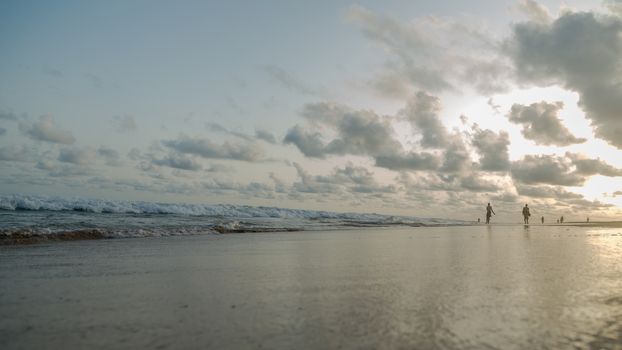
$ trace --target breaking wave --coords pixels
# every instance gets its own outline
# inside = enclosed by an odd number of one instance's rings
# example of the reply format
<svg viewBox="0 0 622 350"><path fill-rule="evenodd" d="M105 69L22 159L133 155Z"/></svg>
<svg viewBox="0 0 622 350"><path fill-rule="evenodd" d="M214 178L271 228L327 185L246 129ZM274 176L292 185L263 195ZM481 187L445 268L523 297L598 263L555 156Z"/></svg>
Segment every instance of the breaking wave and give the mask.
<svg viewBox="0 0 622 350"><path fill-rule="evenodd" d="M67 198L27 195L0 195L0 244L18 244L57 240L147 237L206 234L317 230L334 230L358 227L459 225L468 223L464 221L403 216L393 216L370 213L345 213L257 206L213 204L157 203L138 201L119 201L79 198Z"/></svg>

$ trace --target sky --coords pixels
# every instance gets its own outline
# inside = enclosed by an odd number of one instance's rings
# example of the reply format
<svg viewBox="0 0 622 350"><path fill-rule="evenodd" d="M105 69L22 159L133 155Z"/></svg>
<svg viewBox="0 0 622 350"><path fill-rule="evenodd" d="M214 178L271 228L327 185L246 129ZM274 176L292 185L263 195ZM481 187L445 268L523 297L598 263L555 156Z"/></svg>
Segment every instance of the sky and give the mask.
<svg viewBox="0 0 622 350"><path fill-rule="evenodd" d="M491 202L500 222L521 221L521 207L529 203L533 216L551 221L563 214L567 220L613 220L622 217L622 52L622 0L591 1L313 1L4 1L0 8L0 193L147 201L255 205L473 220L484 218L486 203Z"/></svg>

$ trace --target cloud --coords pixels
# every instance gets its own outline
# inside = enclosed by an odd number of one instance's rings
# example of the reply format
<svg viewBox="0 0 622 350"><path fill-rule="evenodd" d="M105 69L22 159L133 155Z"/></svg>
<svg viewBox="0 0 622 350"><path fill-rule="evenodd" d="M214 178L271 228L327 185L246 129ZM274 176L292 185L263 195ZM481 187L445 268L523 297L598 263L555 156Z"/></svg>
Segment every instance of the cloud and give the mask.
<svg viewBox="0 0 622 350"><path fill-rule="evenodd" d="M106 165L113 166L118 166L122 165L121 158L119 152L113 149L105 147L100 147L97 151L97 155L103 158L104 158Z"/></svg>
<svg viewBox="0 0 622 350"><path fill-rule="evenodd" d="M306 157L323 158L329 155L355 155L371 157L377 166L393 170L436 170L449 173L462 172L470 168L472 164L469 153L460 134L449 134L439 118L440 102L437 98L422 92L415 95L408 103L406 107L399 112L399 116L406 118L421 136L420 144L422 148L433 149L434 153L417 150L407 151L397 139L390 121L400 119L396 117L382 117L369 110L353 110L345 106L328 102L307 104L301 115L309 122L310 129L297 125L289 129L284 139L284 144L294 144Z"/></svg>
<svg viewBox="0 0 622 350"><path fill-rule="evenodd" d="M622 108L622 79L620 78L622 70L622 20L619 16L603 14L598 15L591 12L570 12L566 11L548 25L532 21L519 23L514 26L512 36L505 45L507 52L513 61L517 76L522 82L540 85L549 85L558 84L578 93L580 97L579 103L591 121L596 136L602 138L618 148L622 148L622 124L620 120Z"/></svg>
<svg viewBox="0 0 622 350"><path fill-rule="evenodd" d="M256 129L254 135L251 135L229 129L217 123L210 122L206 124L207 128L211 131L218 132L233 136L241 139L247 141L251 142L257 140L261 140L271 144L276 144L278 143L274 135L267 131L260 129Z"/></svg>
<svg viewBox="0 0 622 350"><path fill-rule="evenodd" d="M424 92L419 92L407 102L406 107L400 112L421 134L421 146L425 148L440 148L446 146L449 140L449 136L445 127L441 121L439 115L441 108L440 98L429 95Z"/></svg>
<svg viewBox="0 0 622 350"><path fill-rule="evenodd" d="M566 190L559 186L538 186L522 185L518 184L520 185L516 185L516 190L520 195L535 198L552 198L561 200L574 199L580 199L584 197L579 194L573 193Z"/></svg>
<svg viewBox="0 0 622 350"><path fill-rule="evenodd" d="M375 165L379 167L400 171L405 170L437 170L440 168L442 161L439 156L426 152L417 153L415 152L405 154L387 155L375 157Z"/></svg>
<svg viewBox="0 0 622 350"><path fill-rule="evenodd" d="M58 161L68 163L79 165L87 165L93 162L95 158L96 154L95 150L91 148L80 148L75 147L71 148L65 148L61 149L58 157Z"/></svg>
<svg viewBox="0 0 622 350"><path fill-rule="evenodd" d="M59 79L63 78L64 76L63 72L55 68L47 67L46 67L42 69L42 72L47 75L54 78Z"/></svg>
<svg viewBox="0 0 622 350"><path fill-rule="evenodd" d="M271 133L267 131L259 129L255 130L255 137L260 140L262 140L271 144L277 144L277 141L275 136Z"/></svg>
<svg viewBox="0 0 622 350"><path fill-rule="evenodd" d="M15 121L19 120L18 119L18 117L15 113L6 111L0 111L0 120Z"/></svg>
<svg viewBox="0 0 622 350"><path fill-rule="evenodd" d="M567 153L564 157L549 155L527 155L521 160L513 162L511 168L511 174L514 179L522 184L545 184L565 186L581 186L590 176L597 175L610 176L608 177L622 176L622 170L614 167L599 159L590 159L583 155Z"/></svg>
<svg viewBox="0 0 622 350"><path fill-rule="evenodd" d="M471 143L479 155L479 169L486 171L509 171L510 165L508 149L510 142L509 136L507 132L503 131L496 133L488 129L482 130L476 123L473 127L473 133L471 139Z"/></svg>
<svg viewBox="0 0 622 350"><path fill-rule="evenodd" d="M520 0L516 8L527 16L530 21L544 25L549 23L553 20L547 8L537 2L533 0Z"/></svg>
<svg viewBox="0 0 622 350"><path fill-rule="evenodd" d="M599 159L591 159L584 155L566 152L566 157L570 159L572 163L576 168L576 173L585 176L597 175L597 174L605 176L612 177L622 176L622 169L616 168Z"/></svg>
<svg viewBox="0 0 622 350"><path fill-rule="evenodd" d="M484 175L480 173L474 173L460 178L460 187L468 191L475 192L495 192L501 189L498 184L492 181L486 179Z"/></svg>
<svg viewBox="0 0 622 350"><path fill-rule="evenodd" d="M550 155L526 155L523 159L512 163L511 168L511 176L520 183L527 184L546 184L566 186L581 186L585 181L587 177L574 173L572 167L572 163L567 159L563 157L558 157Z"/></svg>
<svg viewBox="0 0 622 350"><path fill-rule="evenodd" d="M408 21L401 21L392 17L378 14L358 5L354 5L348 10L347 17L360 25L364 37L380 46L389 53L390 58L385 65L385 70L379 73L370 85L384 95L402 97L409 86L434 92L457 89L458 85L468 85L481 92L490 93L504 90L509 70L505 61L498 49L499 44L483 25L473 24L467 18L449 19L430 16Z"/></svg>
<svg viewBox="0 0 622 350"><path fill-rule="evenodd" d="M297 192L308 193L313 193L336 194L340 190L338 186L329 182L323 181L317 181L317 179L304 170L300 164L294 162L293 165L295 168L300 179L301 180L294 183L291 188Z"/></svg>
<svg viewBox="0 0 622 350"><path fill-rule="evenodd" d="M302 113L303 117L314 124L333 129L337 136L330 141L325 143L321 134L316 131L308 131L297 125L291 128L287 133L284 139L284 144L295 144L301 152L309 157L323 158L327 155L362 155L377 156L393 154L401 149L400 143L394 139L391 125L373 112L364 110L354 111L345 106L332 103L325 102L321 103L307 104Z"/></svg>
<svg viewBox="0 0 622 350"><path fill-rule="evenodd" d="M222 164L212 164L207 168L204 170L207 172L214 173L218 173L231 172L235 171L235 168Z"/></svg>
<svg viewBox="0 0 622 350"><path fill-rule="evenodd" d="M121 133L125 133L135 131L137 130L137 126L135 121L133 117L129 115L124 115L122 116L115 116L111 118L112 125L114 130Z"/></svg>
<svg viewBox="0 0 622 350"><path fill-rule="evenodd" d="M59 129L56 125L52 116L41 116L38 121L32 124L28 124L24 122L19 122L19 129L30 138L34 140L65 144L72 144L76 141L71 132Z"/></svg>
<svg viewBox="0 0 622 350"><path fill-rule="evenodd" d="M13 161L24 162L29 161L33 158L33 153L31 149L24 146L18 146L12 145L8 146L0 147L0 161Z"/></svg>
<svg viewBox="0 0 622 350"><path fill-rule="evenodd" d="M517 104L513 105L509 114L508 118L511 122L522 125L522 133L525 138L535 141L536 144L547 145L566 146L572 144L583 143L587 141L585 138L578 138L571 134L569 130L564 126L558 116L558 112L563 108L563 102L549 103L543 101L538 103L534 103L528 106Z"/></svg>
<svg viewBox="0 0 622 350"><path fill-rule="evenodd" d="M455 174L429 173L417 173L413 178L413 175L402 173L397 180L403 187L403 191L410 193L419 191L450 192L466 192L470 193L477 192L497 192L500 188L499 184L482 173Z"/></svg>
<svg viewBox="0 0 622 350"><path fill-rule="evenodd" d="M456 134L451 135L451 136L447 146L443 154L444 160L439 170L448 173L457 173L464 172L470 169L473 165L468 151L460 134Z"/></svg>
<svg viewBox="0 0 622 350"><path fill-rule="evenodd" d="M355 193L362 194L384 194L396 192L396 188L392 185L382 185L377 183L372 172L364 167L356 166L350 163L342 167L335 167L330 175L318 175L314 176L305 171L300 164L294 162L293 166L296 168L300 181L294 182L291 189L294 192L320 194L328 194L342 196ZM273 177L274 182L283 184L281 181Z"/></svg>
<svg viewBox="0 0 622 350"><path fill-rule="evenodd" d="M604 0L604 4L611 12L616 13L620 15L622 15L622 1L620 0Z"/></svg>
<svg viewBox="0 0 622 350"><path fill-rule="evenodd" d="M177 169L194 171L198 171L202 169L201 165L193 159L187 156L178 154L170 154L166 157L161 159L152 159L152 163L159 166L164 166Z"/></svg>
<svg viewBox="0 0 622 350"><path fill-rule="evenodd" d="M0 136L2 136L6 134L7 130L5 128L1 128L0 126Z"/></svg>
<svg viewBox="0 0 622 350"><path fill-rule="evenodd" d="M242 144L238 143L225 142L221 145L210 141L209 139L198 137L191 137L182 134L176 140L166 140L162 141L163 145L180 153L197 155L207 159L226 159L239 160L253 162L260 160L263 152L256 145L247 143Z"/></svg>
<svg viewBox="0 0 622 350"><path fill-rule="evenodd" d="M292 74L277 66L273 65L268 65L263 67L264 70L276 81L277 81L290 90L297 92L304 95L321 95L319 90L311 87Z"/></svg>

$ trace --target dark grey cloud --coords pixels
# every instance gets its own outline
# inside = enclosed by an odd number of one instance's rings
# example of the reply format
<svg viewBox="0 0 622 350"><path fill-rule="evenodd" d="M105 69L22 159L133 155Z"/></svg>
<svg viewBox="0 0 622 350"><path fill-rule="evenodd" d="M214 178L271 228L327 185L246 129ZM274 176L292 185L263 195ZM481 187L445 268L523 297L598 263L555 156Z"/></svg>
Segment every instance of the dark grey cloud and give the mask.
<svg viewBox="0 0 622 350"><path fill-rule="evenodd" d="M461 135L457 133L449 134L439 118L440 102L437 98L422 92L413 97L399 115L409 121L420 136L420 146L424 149L432 149L433 152L414 150L407 151L397 139L390 121L399 117L382 117L369 110L353 110L345 106L333 103L321 103L307 104L301 114L309 122L309 128L296 125L289 130L284 139L284 144L294 144L306 157L323 158L329 155L356 155L372 157L376 166L394 170L435 170L448 173L464 172L473 166L468 150Z"/></svg>
<svg viewBox="0 0 622 350"><path fill-rule="evenodd" d="M382 185L376 182L373 172L364 167L356 166L352 164L348 164L342 167L335 167L330 175L311 175L303 169L299 163L292 164L296 169L300 180L293 183L291 187L292 192L301 193L328 194L342 196L346 196L353 193L362 194L381 194L396 193L396 188L392 185ZM275 182L279 181L276 178Z"/></svg>
<svg viewBox="0 0 622 350"><path fill-rule="evenodd" d="M87 165L91 163L95 160L96 155L96 151L89 147L83 148L74 147L70 148L64 148L59 151L58 161L66 163L70 163L78 165Z"/></svg>
<svg viewBox="0 0 622 350"><path fill-rule="evenodd" d="M522 126L522 133L525 138L535 141L536 144L547 145L566 146L572 144L583 143L587 141L585 138L577 138L563 125L558 115L559 110L563 108L563 102L549 103L543 101L538 103L534 103L528 106L517 104L513 105L508 115L508 119L512 122Z"/></svg>
<svg viewBox="0 0 622 350"><path fill-rule="evenodd" d="M596 136L602 138L618 148L622 148L622 123L619 122L622 115L622 82L620 78L622 71L622 20L620 16L587 12L572 12L566 11L548 25L533 21L522 22L514 26L512 38L506 42L506 49L513 61L518 78L523 82L540 85L559 84L570 90L576 91L580 97L579 103L592 123Z"/></svg>
<svg viewBox="0 0 622 350"><path fill-rule="evenodd" d="M323 142L321 133L314 131L308 131L298 125L296 125L289 129L283 141L286 144L294 144L304 155L308 157L323 158L328 152Z"/></svg>
<svg viewBox="0 0 622 350"><path fill-rule="evenodd" d="M520 195L535 198L552 198L561 200L576 199L580 199L584 197L582 195L570 192L559 186L543 186L523 185L519 184L515 186L517 191Z"/></svg>
<svg viewBox="0 0 622 350"><path fill-rule="evenodd" d="M300 180L293 183L292 188L295 192L318 194L335 194L339 193L341 189L338 185L325 181L318 181L317 178L311 175L303 169L301 165L294 162L293 165L295 167Z"/></svg>
<svg viewBox="0 0 622 350"><path fill-rule="evenodd" d="M466 176L460 178L460 188L468 191L475 192L486 192L495 193L502 188L495 182L489 180L481 173L473 173Z"/></svg>
<svg viewBox="0 0 622 350"><path fill-rule="evenodd" d="M610 176L608 177L622 176L622 170L614 167L599 159L590 159L583 155L571 153L566 153L565 156L541 155L527 155L521 160L513 162L511 168L511 176L520 184L544 184L566 186L581 186L590 176L597 175Z"/></svg>
<svg viewBox="0 0 622 350"><path fill-rule="evenodd" d="M426 173L418 173L413 176L402 173L396 180L403 186L402 190L408 193L423 191L429 191L443 193L457 192L474 193L494 193L501 189L498 183L484 174L475 172L463 174L451 174L433 173L430 172ZM431 206L436 203L430 203Z"/></svg>
<svg viewBox="0 0 622 350"><path fill-rule="evenodd" d="M600 159L591 159L584 155L566 152L566 157L570 159L572 163L576 168L575 173L585 176L597 175L597 174L605 176L612 177L622 176L622 169L616 168Z"/></svg>
<svg viewBox="0 0 622 350"><path fill-rule="evenodd" d="M509 171L510 165L508 149L510 142L509 136L507 132L503 131L496 133L488 129L481 129L478 125L474 125L471 139L471 143L480 157L479 162L479 168L484 171Z"/></svg>
<svg viewBox="0 0 622 350"><path fill-rule="evenodd" d="M112 125L115 131L122 133L132 132L137 130L137 125L133 116L129 115L124 115L122 116L115 116L111 118Z"/></svg>
<svg viewBox="0 0 622 350"><path fill-rule="evenodd" d="M417 153L415 152L410 152L412 153L379 156L375 157L375 165L379 167L400 171L403 170L438 170L442 163L442 159L437 155L426 152Z"/></svg>
<svg viewBox="0 0 622 350"><path fill-rule="evenodd" d="M256 129L258 130L255 130L255 137L260 140L262 140L271 144L276 144L278 143L276 138L273 134L268 131L260 129Z"/></svg>
<svg viewBox="0 0 622 350"><path fill-rule="evenodd" d="M332 103L316 103L306 105L302 113L305 118L313 124L318 124L332 129L337 133L336 137L325 143L320 133L315 131L308 131L299 125L295 126L288 131L284 139L284 144L295 144L301 152L309 157L322 158L327 155L362 155L377 156L393 154L401 149L400 143L394 139L393 132L390 123L371 111L354 111L344 106Z"/></svg>
<svg viewBox="0 0 622 350"><path fill-rule="evenodd" d="M435 17L426 17L408 21L401 21L395 18L375 13L361 6L355 5L348 12L348 18L359 24L363 35L369 40L384 48L391 56L385 65L385 70L379 73L371 84L377 91L386 95L402 97L408 86L433 92L451 89L456 89L458 85L468 85L481 92L487 93L496 92L505 89L509 69L498 49L498 41L481 26L471 24L463 18L457 20Z"/></svg>
<svg viewBox="0 0 622 350"><path fill-rule="evenodd" d="M188 154L197 155L207 159L226 159L239 160L253 162L260 160L262 153L261 149L256 145L248 143L234 143L226 141L222 144L217 144L206 138L196 137L192 137L184 135L180 135L176 140L166 140L162 141L163 145L182 154Z"/></svg>
<svg viewBox="0 0 622 350"><path fill-rule="evenodd" d="M400 112L421 134L421 146L425 148L441 148L447 145L449 138L448 133L440 118L439 114L441 110L441 104L439 98L428 94L424 92L419 92L408 101L405 108Z"/></svg>
<svg viewBox="0 0 622 350"><path fill-rule="evenodd" d="M185 155L175 154L170 154L164 158L158 159L152 159L152 163L159 166L164 166L177 169L193 171L198 171L202 169L202 165L192 158Z"/></svg>
<svg viewBox="0 0 622 350"><path fill-rule="evenodd" d="M19 122L19 129L30 138L34 140L65 144L72 144L76 141L71 132L61 129L56 125L52 116L41 116L37 122L31 124L24 122Z"/></svg>
<svg viewBox="0 0 622 350"><path fill-rule="evenodd" d="M511 174L514 179L520 183L527 184L545 184L567 186L580 186L585 182L586 177L573 172L573 167L571 161L564 157L560 157L549 155L526 155L523 159L512 163L511 168Z"/></svg>
<svg viewBox="0 0 622 350"><path fill-rule="evenodd" d="M462 137L460 134L452 134L443 155L443 163L439 170L446 173L459 173L467 171L474 165L471 160L470 156Z"/></svg>

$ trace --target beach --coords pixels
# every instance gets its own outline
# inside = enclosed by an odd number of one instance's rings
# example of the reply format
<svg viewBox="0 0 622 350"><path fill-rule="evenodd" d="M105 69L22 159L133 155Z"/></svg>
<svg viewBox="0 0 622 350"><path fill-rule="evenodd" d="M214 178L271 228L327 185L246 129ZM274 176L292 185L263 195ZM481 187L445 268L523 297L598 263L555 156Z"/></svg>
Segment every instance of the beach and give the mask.
<svg viewBox="0 0 622 350"><path fill-rule="evenodd" d="M622 348L622 230L615 228L507 225L371 229L307 232L280 232L77 241L0 247L0 346L4 349L64 349L69 348L114 349L245 349L414 348L429 349Z"/></svg>

